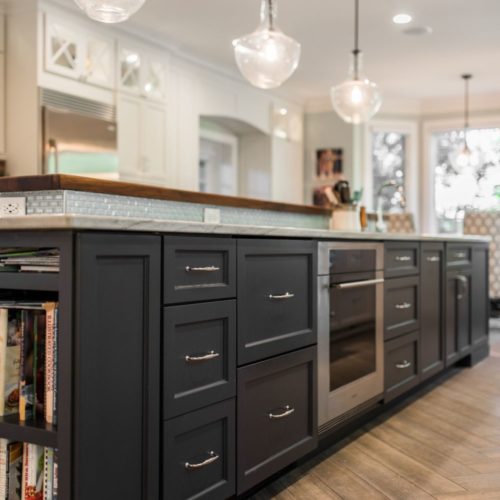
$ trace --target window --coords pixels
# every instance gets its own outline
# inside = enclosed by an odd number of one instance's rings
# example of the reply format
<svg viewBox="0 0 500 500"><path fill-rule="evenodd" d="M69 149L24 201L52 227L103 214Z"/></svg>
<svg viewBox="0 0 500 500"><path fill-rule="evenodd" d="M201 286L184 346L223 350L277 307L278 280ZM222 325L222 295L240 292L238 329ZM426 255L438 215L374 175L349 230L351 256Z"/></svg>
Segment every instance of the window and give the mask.
<svg viewBox="0 0 500 500"><path fill-rule="evenodd" d="M468 143L473 155L470 164L460 168L453 159L457 151L463 144L463 130L451 130L434 132L431 137L431 166L434 177L434 196L435 214L438 232L449 233L462 232L464 214L467 209L488 209L498 205L500 200L500 128L475 128L468 131Z"/></svg>

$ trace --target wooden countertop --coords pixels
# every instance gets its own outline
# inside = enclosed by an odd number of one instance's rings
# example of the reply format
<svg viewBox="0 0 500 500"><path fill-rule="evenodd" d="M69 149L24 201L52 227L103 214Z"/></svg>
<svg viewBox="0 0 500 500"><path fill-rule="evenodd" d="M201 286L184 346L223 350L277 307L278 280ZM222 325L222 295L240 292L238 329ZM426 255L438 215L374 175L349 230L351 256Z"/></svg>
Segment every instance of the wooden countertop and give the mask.
<svg viewBox="0 0 500 500"><path fill-rule="evenodd" d="M127 196L211 205L228 206L240 208L247 208L288 212L315 215L323 215L330 216L332 211L328 209L312 206L277 202L204 193L172 189L126 182L103 180L78 176L58 174L14 177L6 177L0 178L0 192L59 190L68 190Z"/></svg>

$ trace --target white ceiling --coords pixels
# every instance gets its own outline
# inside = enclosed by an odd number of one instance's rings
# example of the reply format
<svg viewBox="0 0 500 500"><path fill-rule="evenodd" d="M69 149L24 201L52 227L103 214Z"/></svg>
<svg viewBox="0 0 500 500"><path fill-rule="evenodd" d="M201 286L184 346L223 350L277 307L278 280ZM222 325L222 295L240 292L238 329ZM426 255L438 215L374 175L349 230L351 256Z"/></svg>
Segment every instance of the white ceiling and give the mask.
<svg viewBox="0 0 500 500"><path fill-rule="evenodd" d="M487 93L500 91L500 0L361 0L361 47L364 53L366 73L369 78L379 83L386 96L422 99L423 98L459 95L463 92L459 76L463 72L474 73L471 93ZM145 6L129 22L131 28L147 31L189 54L230 71L235 70L231 44L233 38L253 30L257 25L260 0L147 0ZM313 99L327 95L329 86L345 78L348 62L348 55L353 43L353 0L280 0L278 25L288 34L302 43L302 56L300 66L296 73L284 86L283 91L301 100ZM424 36L411 36L402 34L403 27L394 25L390 20L397 11L406 11L414 16L413 26L430 25L434 33Z"/></svg>

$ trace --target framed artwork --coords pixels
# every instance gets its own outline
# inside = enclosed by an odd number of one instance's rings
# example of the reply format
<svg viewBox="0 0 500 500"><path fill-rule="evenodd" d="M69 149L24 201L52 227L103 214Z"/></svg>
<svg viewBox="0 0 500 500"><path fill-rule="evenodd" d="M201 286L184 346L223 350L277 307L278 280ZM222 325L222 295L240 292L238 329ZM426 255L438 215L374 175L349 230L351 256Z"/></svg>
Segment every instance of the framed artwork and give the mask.
<svg viewBox="0 0 500 500"><path fill-rule="evenodd" d="M316 151L316 180L319 181L338 180L343 172L343 148L329 148L327 149L320 149Z"/></svg>

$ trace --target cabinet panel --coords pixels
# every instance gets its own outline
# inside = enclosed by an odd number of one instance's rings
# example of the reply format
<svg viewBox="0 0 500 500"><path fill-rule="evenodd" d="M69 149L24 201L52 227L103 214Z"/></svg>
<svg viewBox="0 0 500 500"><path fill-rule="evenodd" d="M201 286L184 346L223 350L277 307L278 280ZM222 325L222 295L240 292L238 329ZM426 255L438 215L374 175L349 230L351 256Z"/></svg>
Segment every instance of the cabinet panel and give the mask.
<svg viewBox="0 0 500 500"><path fill-rule="evenodd" d="M86 83L113 89L115 85L115 45L112 39L91 34L86 35L85 45L86 51L83 72L83 78Z"/></svg>
<svg viewBox="0 0 500 500"><path fill-rule="evenodd" d="M160 397L158 389L160 382L160 314L161 238L157 236L88 233L77 235L76 279L74 287L76 291L75 346L75 407L79 409L74 414L74 499L108 500L113 497L128 500L147 500L159 497L159 472L160 450L158 439L160 428Z"/></svg>
<svg viewBox="0 0 500 500"><path fill-rule="evenodd" d="M240 365L316 343L316 281L317 277L316 252L316 243L307 241L267 240L249 240L239 239L238 244L238 364Z"/></svg>
<svg viewBox="0 0 500 500"><path fill-rule="evenodd" d="M141 117L141 104L139 100L123 96L120 96L118 106L118 138L119 166L120 176L126 180L133 180L140 179L142 175L140 168L140 147L139 140Z"/></svg>
<svg viewBox="0 0 500 500"><path fill-rule="evenodd" d="M238 369L238 493L242 493L250 488L314 449L317 443L317 380L316 347L311 347Z"/></svg>
<svg viewBox="0 0 500 500"><path fill-rule="evenodd" d="M447 246L447 268L467 267L471 265L472 250L470 245L458 243L448 243Z"/></svg>
<svg viewBox="0 0 500 500"><path fill-rule="evenodd" d="M142 167L143 174L146 179L155 179L160 181L166 177L166 112L165 107L146 102L141 105L140 139L141 156L140 160Z"/></svg>
<svg viewBox="0 0 500 500"><path fill-rule="evenodd" d="M236 301L232 300L168 307L164 311L164 338L163 365L164 381L163 387L164 401L164 417L169 418L235 396L236 390Z"/></svg>
<svg viewBox="0 0 500 500"><path fill-rule="evenodd" d="M489 254L487 245L478 245L473 247L472 254L472 288L471 305L472 315L471 334L472 346L488 342L489 318L489 301L488 280Z"/></svg>
<svg viewBox="0 0 500 500"><path fill-rule="evenodd" d="M421 299L420 342L420 371L422 379L428 378L443 369L445 360L444 349L444 270L445 261L444 244L422 243L421 248L421 278L420 282L421 288L420 293Z"/></svg>
<svg viewBox="0 0 500 500"><path fill-rule="evenodd" d="M419 243L415 242L385 242L385 275L387 278L407 276L415 275L419 273Z"/></svg>
<svg viewBox="0 0 500 500"><path fill-rule="evenodd" d="M385 340L391 339L419 328L420 314L419 277L414 277L393 279L385 281L385 301L384 306L385 316L384 320L385 324Z"/></svg>
<svg viewBox="0 0 500 500"><path fill-rule="evenodd" d="M177 418L164 423L163 468L163 500L201 499L206 500L218 500L231 497L235 492L235 405L232 399Z"/></svg>

